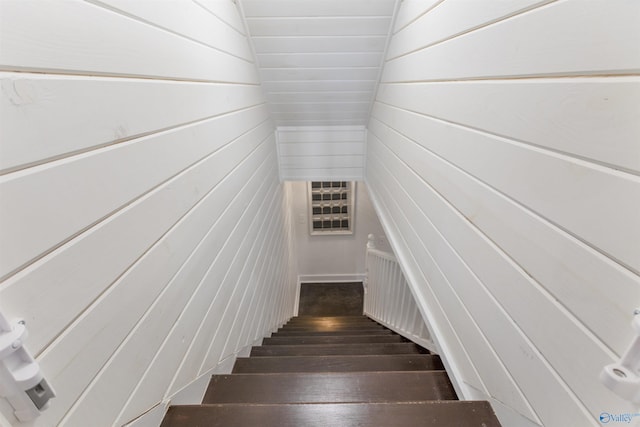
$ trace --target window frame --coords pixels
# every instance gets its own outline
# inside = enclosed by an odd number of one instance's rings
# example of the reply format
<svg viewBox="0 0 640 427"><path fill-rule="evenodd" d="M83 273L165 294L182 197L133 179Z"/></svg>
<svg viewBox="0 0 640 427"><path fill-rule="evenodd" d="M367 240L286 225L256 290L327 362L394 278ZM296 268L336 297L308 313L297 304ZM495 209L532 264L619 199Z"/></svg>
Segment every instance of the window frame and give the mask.
<svg viewBox="0 0 640 427"><path fill-rule="evenodd" d="M356 181L308 181L307 184L307 198L308 212L309 232L311 236L349 235L353 235L355 231L355 208L356 186ZM340 203L340 206L347 206L347 217L349 228L338 228L314 229L314 217L326 215L334 216L334 213L324 214L313 214L313 207L328 207L313 200L313 194L318 192L322 193L326 193L326 187L321 187L320 191L312 187L313 182L321 182L319 183L329 182L333 183L335 182L348 183L347 192L347 203ZM339 216L343 218L342 211ZM336 193L333 189L330 193ZM333 208L336 206L327 206Z"/></svg>

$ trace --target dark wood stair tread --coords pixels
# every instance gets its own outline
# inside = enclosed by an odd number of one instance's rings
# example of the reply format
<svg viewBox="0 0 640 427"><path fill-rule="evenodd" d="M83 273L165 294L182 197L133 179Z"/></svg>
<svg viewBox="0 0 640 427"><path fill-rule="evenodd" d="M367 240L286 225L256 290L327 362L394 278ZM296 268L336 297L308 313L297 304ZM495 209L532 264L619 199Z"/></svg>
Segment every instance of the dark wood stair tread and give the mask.
<svg viewBox="0 0 640 427"><path fill-rule="evenodd" d="M259 347L253 347L250 354L251 357L268 356L305 356L328 355L348 355L353 354L357 355L372 354L425 354L429 351L411 342L405 343L378 343L344 344L317 344L295 345L267 345Z"/></svg>
<svg viewBox="0 0 640 427"><path fill-rule="evenodd" d="M457 397L445 371L406 371L404 372L359 372L337 373L283 373L214 375L203 398L203 403L326 403L391 402L434 400L455 400Z"/></svg>
<svg viewBox="0 0 640 427"><path fill-rule="evenodd" d="M327 331L320 331L298 330L280 330L272 334L271 336L314 336L312 335L325 336L352 335L355 333L359 335L396 335L393 331L386 329L375 329L373 330L355 330Z"/></svg>
<svg viewBox="0 0 640 427"><path fill-rule="evenodd" d="M310 320L292 320L288 321L285 325L290 326L305 326L328 325L379 325L379 324L367 318L357 319L342 319L320 318Z"/></svg>
<svg viewBox="0 0 640 427"><path fill-rule="evenodd" d="M360 355L338 356L290 356L268 357L238 358L233 369L233 373L256 373L279 372L348 372L371 371L409 371L432 370L443 370L444 368L439 356L427 354L417 354L413 355Z"/></svg>
<svg viewBox="0 0 640 427"><path fill-rule="evenodd" d="M357 404L294 404L272 405L190 405L170 407L161 427L300 427L352 427L356 426L367 427L499 427L500 425L491 407L487 402L471 401L449 401L435 402Z"/></svg>
<svg viewBox="0 0 640 427"><path fill-rule="evenodd" d="M385 327L378 324L373 323L369 324L342 324L326 325L322 324L318 325L286 325L279 329L279 331L285 330L290 331L324 331L328 332L350 330L356 331L357 330L384 330Z"/></svg>
<svg viewBox="0 0 640 427"><path fill-rule="evenodd" d="M364 320L369 321L373 321L372 319L363 315L358 316L304 316L292 317L288 322L307 322L330 321L360 321Z"/></svg>
<svg viewBox="0 0 640 427"><path fill-rule="evenodd" d="M288 345L323 344L338 344L361 343L396 343L407 342L404 338L399 335L357 335L332 336L305 336L283 337L272 337L263 339L262 345Z"/></svg>

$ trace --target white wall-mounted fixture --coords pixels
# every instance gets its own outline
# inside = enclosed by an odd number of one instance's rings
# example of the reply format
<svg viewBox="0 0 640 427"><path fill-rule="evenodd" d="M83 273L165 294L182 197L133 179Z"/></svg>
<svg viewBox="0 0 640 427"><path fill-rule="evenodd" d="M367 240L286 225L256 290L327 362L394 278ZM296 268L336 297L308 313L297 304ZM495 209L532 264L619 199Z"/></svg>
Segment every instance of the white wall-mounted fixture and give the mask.
<svg viewBox="0 0 640 427"><path fill-rule="evenodd" d="M623 398L636 404L640 404L640 309L635 309L632 324L636 335L630 345L618 363L612 364L605 366L600 376L602 382L610 389Z"/></svg>
<svg viewBox="0 0 640 427"><path fill-rule="evenodd" d="M27 335L26 323L22 320L16 320L10 323L0 312L0 397L6 398L13 408L16 418L21 421L29 421L39 416L41 411L47 408L51 398L55 397L55 392L44 378L39 366L23 345Z"/></svg>

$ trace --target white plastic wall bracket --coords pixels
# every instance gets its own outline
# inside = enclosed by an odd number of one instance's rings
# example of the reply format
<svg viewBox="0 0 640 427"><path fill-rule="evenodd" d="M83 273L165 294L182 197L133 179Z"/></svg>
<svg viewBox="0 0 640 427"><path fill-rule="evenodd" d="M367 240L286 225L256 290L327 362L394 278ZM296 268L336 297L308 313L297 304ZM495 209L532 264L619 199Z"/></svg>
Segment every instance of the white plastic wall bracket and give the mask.
<svg viewBox="0 0 640 427"><path fill-rule="evenodd" d="M618 363L612 364L605 366L600 376L601 381L610 389L623 398L636 404L640 404L640 312L636 311L632 323L633 328L635 332L635 337L626 351Z"/></svg>
<svg viewBox="0 0 640 427"><path fill-rule="evenodd" d="M27 351L23 344L27 336L25 321L19 320L10 323L0 312L0 397L6 398L13 408L16 418L21 421L30 421L40 415L40 411L46 409L51 398L55 397L55 392L44 378L38 364Z"/></svg>

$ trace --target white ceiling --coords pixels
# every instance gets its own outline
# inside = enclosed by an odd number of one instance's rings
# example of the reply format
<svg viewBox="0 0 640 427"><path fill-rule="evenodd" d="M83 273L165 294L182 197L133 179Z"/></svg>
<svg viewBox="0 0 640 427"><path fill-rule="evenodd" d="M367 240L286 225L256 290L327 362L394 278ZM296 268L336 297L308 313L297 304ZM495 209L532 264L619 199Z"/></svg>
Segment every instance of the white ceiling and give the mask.
<svg viewBox="0 0 640 427"><path fill-rule="evenodd" d="M262 82L272 116L277 126L319 126L366 125L379 77L397 0L239 0L256 53Z"/></svg>

